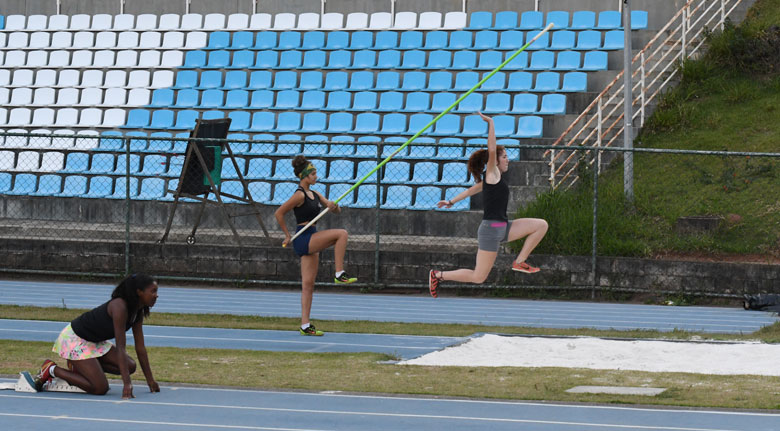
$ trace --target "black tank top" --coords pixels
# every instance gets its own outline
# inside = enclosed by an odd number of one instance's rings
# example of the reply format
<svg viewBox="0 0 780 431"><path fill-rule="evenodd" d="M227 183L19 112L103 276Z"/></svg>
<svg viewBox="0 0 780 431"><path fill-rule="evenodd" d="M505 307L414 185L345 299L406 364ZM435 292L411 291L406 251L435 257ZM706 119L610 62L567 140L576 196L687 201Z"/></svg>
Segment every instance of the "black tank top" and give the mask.
<svg viewBox="0 0 780 431"><path fill-rule="evenodd" d="M307 223L315 218L320 213L320 205L316 192L312 191L314 198L309 198L307 194L301 186L295 191L302 191L304 195L304 201L302 205L293 209L297 224Z"/></svg>
<svg viewBox="0 0 780 431"><path fill-rule="evenodd" d="M107 310L110 301L107 302L93 309L82 314L71 322L71 326L75 334L88 341L95 342L99 342L115 338L113 321ZM125 331L130 329L137 319L137 313L133 318L129 318L125 326Z"/></svg>
<svg viewBox="0 0 780 431"><path fill-rule="evenodd" d="M483 215L483 220L495 220L508 221L506 213L509 197L509 188L502 175L499 182L495 184L490 184L483 180L483 206L484 210Z"/></svg>

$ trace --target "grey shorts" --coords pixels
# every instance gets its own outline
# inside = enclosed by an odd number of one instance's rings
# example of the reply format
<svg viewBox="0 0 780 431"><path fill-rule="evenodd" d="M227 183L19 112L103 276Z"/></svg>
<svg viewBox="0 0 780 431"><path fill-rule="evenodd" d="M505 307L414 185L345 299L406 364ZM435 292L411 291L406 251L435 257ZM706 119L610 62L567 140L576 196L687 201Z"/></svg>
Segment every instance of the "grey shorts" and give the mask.
<svg viewBox="0 0 780 431"><path fill-rule="evenodd" d="M507 222L498 220L482 220L482 221L478 229L478 246L479 250L494 252L499 251L500 243L507 241L510 228L512 224L512 219Z"/></svg>

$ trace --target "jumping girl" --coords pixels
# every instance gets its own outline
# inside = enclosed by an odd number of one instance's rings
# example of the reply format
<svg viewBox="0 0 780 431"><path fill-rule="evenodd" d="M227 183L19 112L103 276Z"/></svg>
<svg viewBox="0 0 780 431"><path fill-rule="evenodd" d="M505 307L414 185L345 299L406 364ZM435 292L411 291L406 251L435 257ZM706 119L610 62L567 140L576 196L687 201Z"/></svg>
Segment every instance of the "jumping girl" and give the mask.
<svg viewBox="0 0 780 431"><path fill-rule="evenodd" d="M103 395L108 392L109 386L105 373L121 375L123 383L122 399L134 398L130 375L136 371L136 364L126 352L126 331L132 327L136 353L148 385L151 392L160 392L160 387L153 377L145 347L143 331L143 319L148 316L158 297L158 287L155 279L143 274L134 274L124 279L113 291L109 301L79 316L63 329L55 343L52 350L68 362L68 368L57 366L53 360L47 360L42 364L40 372L37 377L41 383L46 383L54 377L60 378L90 394ZM110 341L113 337L116 341L116 347Z"/></svg>
<svg viewBox="0 0 780 431"><path fill-rule="evenodd" d="M488 124L487 150L477 150L469 157L468 170L475 180L475 184L450 200L437 202L438 207L450 208L456 202L480 192L483 192L483 219L478 230L478 248L475 269L460 269L452 271L441 271L431 270L429 274L429 292L434 297L438 297L438 284L443 280L480 284L486 280L494 264L501 242L513 241L526 237L524 244L512 266L512 270L527 273L539 272L539 268L529 265L526 260L530 253L538 244L547 232L548 226L546 220L531 218L508 220L506 213L509 197L509 188L502 174L508 170L509 160L504 147L496 145L495 128L492 118L478 113Z"/></svg>
<svg viewBox="0 0 780 431"><path fill-rule="evenodd" d="M301 299L301 321L300 334L305 335L322 336L324 332L316 329L310 322L310 316L315 279L318 271L319 257L319 252L334 245L335 265L335 284L347 284L355 282L357 278L350 277L344 270L344 257L346 250L348 235L347 231L343 229L332 229L317 231L315 223L293 241L293 247L295 252L301 259L302 292ZM287 213L292 210L295 216L297 225L296 232L300 230L320 213L320 204L325 205L332 213L340 214L340 207L317 192L309 188L317 182L317 170L304 156L298 155L292 161L295 175L300 179L299 186L290 199L280 206L275 213L276 220L286 236L282 246L287 246L291 239L284 218Z"/></svg>

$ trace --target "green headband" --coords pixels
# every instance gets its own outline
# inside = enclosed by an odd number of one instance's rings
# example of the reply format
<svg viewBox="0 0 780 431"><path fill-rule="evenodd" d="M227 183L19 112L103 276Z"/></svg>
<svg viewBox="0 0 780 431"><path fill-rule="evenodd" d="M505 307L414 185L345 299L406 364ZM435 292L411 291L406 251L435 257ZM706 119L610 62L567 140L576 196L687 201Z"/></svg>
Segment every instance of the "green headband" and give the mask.
<svg viewBox="0 0 780 431"><path fill-rule="evenodd" d="M301 171L301 173L297 176L301 179L302 179L308 176L311 172L316 170L316 168L313 164L309 163L307 167Z"/></svg>

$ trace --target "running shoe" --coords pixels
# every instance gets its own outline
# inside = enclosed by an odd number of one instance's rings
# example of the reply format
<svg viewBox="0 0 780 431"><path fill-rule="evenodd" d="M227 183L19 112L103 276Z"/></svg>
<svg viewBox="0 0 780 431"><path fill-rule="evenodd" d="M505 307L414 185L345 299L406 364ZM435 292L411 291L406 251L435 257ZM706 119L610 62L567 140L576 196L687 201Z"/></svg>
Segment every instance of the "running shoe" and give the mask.
<svg viewBox="0 0 780 431"><path fill-rule="evenodd" d="M315 326L310 324L310 326L305 329L303 329L299 328L301 335L310 336L323 336L325 332L316 329Z"/></svg>
<svg viewBox="0 0 780 431"><path fill-rule="evenodd" d="M353 283L357 281L357 277L350 277L345 271L338 277L334 278L335 283L338 284L349 284Z"/></svg>
<svg viewBox="0 0 780 431"><path fill-rule="evenodd" d="M52 360L47 359L41 366L40 373L36 377L42 384L47 382L51 380L53 376L50 374L50 370L51 366L56 365Z"/></svg>
<svg viewBox="0 0 780 431"><path fill-rule="evenodd" d="M519 263L515 261L512 266L512 270L514 271L526 273L530 274L535 273L540 271L540 268L531 266L525 262Z"/></svg>
<svg viewBox="0 0 780 431"><path fill-rule="evenodd" d="M434 270L430 270L429 275L429 291L432 297L436 298L438 297L438 293L437 291L440 278L435 275L436 271Z"/></svg>

